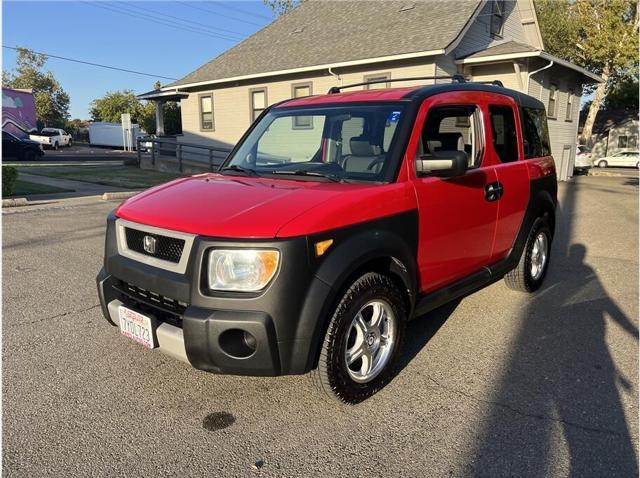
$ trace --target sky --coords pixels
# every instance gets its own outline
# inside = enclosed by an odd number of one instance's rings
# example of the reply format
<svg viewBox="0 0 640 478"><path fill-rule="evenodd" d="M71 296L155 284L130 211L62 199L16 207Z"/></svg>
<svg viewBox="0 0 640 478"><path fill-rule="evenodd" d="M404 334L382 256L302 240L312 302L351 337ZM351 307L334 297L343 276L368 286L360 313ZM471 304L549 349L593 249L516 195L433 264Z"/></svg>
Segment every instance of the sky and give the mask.
<svg viewBox="0 0 640 478"><path fill-rule="evenodd" d="M89 119L90 102L109 91L131 89L137 94L152 90L157 79L166 84L173 81L156 77L181 78L268 24L273 20L273 12L260 1L130 1L124 2L91 0L86 2L64 1L2 1L2 46L27 47L39 52L153 74L146 76L111 70L50 58L44 68L53 73L71 99L70 112L71 118ZM2 68L9 71L14 69L17 52L2 47Z"/></svg>

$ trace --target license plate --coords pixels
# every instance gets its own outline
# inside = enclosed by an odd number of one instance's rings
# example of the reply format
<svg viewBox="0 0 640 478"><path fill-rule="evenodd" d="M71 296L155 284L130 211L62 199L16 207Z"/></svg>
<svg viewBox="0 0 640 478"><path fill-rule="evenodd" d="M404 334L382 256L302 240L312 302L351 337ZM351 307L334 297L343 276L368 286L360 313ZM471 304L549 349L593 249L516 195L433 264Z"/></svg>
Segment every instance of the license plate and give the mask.
<svg viewBox="0 0 640 478"><path fill-rule="evenodd" d="M153 335L153 330L151 318L134 311L123 306L119 306L119 318L121 334L148 348L152 348L156 347Z"/></svg>

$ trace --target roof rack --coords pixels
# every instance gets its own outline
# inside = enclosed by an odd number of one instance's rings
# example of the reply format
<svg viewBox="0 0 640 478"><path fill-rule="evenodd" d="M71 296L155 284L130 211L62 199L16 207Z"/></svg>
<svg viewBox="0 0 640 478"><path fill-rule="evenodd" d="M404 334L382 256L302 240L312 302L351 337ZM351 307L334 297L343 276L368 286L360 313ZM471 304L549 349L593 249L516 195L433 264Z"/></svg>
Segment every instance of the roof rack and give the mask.
<svg viewBox="0 0 640 478"><path fill-rule="evenodd" d="M343 89L375 84L395 82L405 81L428 80L437 80L448 79L455 83L462 83L466 82L464 76L459 74L448 76L435 76L413 77L386 79L375 80L341 86L334 86L329 89L328 94L332 94L339 93Z"/></svg>
<svg viewBox="0 0 640 478"><path fill-rule="evenodd" d="M466 83L467 81L463 75L459 74L455 74L450 76L435 76L413 77L374 80L341 86L333 86L328 90L328 94L333 94L340 93L343 89L369 85L375 84L406 81L427 80L450 80L454 83ZM474 82L472 83L485 84L490 84L495 86L504 87L503 83L499 80L495 80L491 81L484 81Z"/></svg>

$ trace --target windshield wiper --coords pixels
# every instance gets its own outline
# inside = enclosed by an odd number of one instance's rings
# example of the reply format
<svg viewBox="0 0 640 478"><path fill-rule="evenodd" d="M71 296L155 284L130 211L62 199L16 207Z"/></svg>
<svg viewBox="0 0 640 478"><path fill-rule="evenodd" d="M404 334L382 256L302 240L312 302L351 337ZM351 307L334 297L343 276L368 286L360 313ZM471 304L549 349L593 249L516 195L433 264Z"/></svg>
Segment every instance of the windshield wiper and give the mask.
<svg viewBox="0 0 640 478"><path fill-rule="evenodd" d="M225 167L220 170L222 172L226 171L230 171L242 173L248 176L252 176L259 177L260 175L258 172L253 169L249 168L245 168L237 165L231 165Z"/></svg>
<svg viewBox="0 0 640 478"><path fill-rule="evenodd" d="M322 173L316 171L296 170L274 170L270 172L270 174L279 175L286 175L307 176L320 177L328 179L334 182L342 182L343 180L335 175L331 175Z"/></svg>

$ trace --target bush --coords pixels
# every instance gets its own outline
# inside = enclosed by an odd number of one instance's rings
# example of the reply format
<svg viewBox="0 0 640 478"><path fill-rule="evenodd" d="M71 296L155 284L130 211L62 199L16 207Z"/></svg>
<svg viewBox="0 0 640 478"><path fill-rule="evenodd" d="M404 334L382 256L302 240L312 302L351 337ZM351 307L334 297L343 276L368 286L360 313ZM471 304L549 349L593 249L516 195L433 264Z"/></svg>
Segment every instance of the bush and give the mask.
<svg viewBox="0 0 640 478"><path fill-rule="evenodd" d="M2 166L2 197L10 196L13 192L15 183L18 175L18 172L16 168L9 166Z"/></svg>

